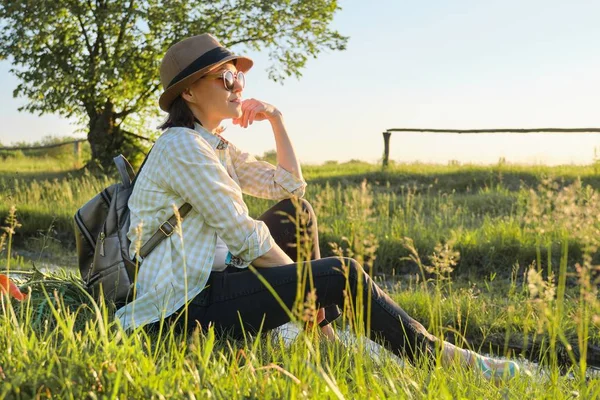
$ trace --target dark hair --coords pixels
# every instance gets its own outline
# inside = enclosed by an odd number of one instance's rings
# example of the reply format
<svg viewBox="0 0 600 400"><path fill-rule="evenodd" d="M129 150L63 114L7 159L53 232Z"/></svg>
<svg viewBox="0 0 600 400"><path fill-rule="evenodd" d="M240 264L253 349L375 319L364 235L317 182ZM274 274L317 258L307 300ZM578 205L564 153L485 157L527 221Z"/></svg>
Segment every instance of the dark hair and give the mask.
<svg viewBox="0 0 600 400"><path fill-rule="evenodd" d="M165 121L157 129L164 130L173 127L186 127L192 129L194 128L195 117L183 98L179 95L172 103L169 108L168 115Z"/></svg>

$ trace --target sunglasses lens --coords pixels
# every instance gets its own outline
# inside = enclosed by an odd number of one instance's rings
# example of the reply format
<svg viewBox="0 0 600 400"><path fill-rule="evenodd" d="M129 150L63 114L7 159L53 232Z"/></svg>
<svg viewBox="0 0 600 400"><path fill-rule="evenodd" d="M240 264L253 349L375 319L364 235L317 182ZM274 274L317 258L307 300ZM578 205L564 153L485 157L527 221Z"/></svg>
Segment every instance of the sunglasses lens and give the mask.
<svg viewBox="0 0 600 400"><path fill-rule="evenodd" d="M230 91L233 90L235 79L234 74L230 71L226 71L223 75L224 84L226 89Z"/></svg>
<svg viewBox="0 0 600 400"><path fill-rule="evenodd" d="M244 73L240 71L240 72L237 73L237 79L242 88L244 88L246 83L245 78L245 77Z"/></svg>

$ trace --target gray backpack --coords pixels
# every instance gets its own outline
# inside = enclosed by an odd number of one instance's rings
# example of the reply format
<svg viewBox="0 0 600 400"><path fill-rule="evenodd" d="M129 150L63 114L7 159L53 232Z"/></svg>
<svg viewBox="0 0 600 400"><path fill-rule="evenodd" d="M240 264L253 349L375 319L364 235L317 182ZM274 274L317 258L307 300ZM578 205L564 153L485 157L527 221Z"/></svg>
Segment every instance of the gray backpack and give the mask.
<svg viewBox="0 0 600 400"><path fill-rule="evenodd" d="M130 241L127 236L130 225L130 217L128 201L134 187L136 176L129 162L120 154L114 160L121 178L121 182L109 186L81 207L75 215L75 234L79 268L81 276L89 291L96 300L103 296L106 301L113 303L118 308L133 300L135 280L139 263L129 257ZM178 222L182 220L192 208L186 202L178 211L179 219L175 214L161 225L151 238L141 247L138 258L144 258L163 240L174 232ZM145 165L146 159L139 170Z"/></svg>

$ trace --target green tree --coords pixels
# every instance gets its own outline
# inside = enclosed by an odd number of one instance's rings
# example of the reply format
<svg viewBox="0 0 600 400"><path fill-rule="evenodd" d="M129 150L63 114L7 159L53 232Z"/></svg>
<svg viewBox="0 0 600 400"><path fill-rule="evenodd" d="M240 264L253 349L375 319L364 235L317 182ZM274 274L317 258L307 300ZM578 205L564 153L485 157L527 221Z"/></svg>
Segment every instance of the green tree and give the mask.
<svg viewBox="0 0 600 400"><path fill-rule="evenodd" d="M13 66L11 71L20 82L13 94L30 100L19 109L40 114L55 113L68 118L77 118L86 131L94 161L104 166L111 165L113 156L121 152L133 158L145 144L143 128L147 119L158 116L157 97L161 90L158 71L161 57L170 45L186 37L205 32L213 33L227 48L268 51L270 58L269 77L278 82L290 76L300 77L307 60L325 50L343 50L348 39L329 27L336 10L340 9L337 0L46 0L0 0L0 57L8 58Z"/></svg>

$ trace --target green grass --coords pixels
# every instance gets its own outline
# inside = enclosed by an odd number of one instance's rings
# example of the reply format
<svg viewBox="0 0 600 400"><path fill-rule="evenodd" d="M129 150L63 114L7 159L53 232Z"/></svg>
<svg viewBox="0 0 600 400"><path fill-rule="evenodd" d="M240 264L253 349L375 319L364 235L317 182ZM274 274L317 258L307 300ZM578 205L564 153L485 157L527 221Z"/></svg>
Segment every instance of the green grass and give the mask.
<svg viewBox="0 0 600 400"><path fill-rule="evenodd" d="M351 343L326 343L306 333L287 345L276 332L239 342L214 338L211 331L185 337L164 331L160 337L143 332L125 333L113 319L110 307L96 306L79 287L79 278L61 273L50 276L28 272L24 284L33 290L28 303L8 305L6 297L0 299L0 398L324 398L596 398L600 393L600 380L586 375L587 361L600 365L600 352L592 351L600 345L600 305L594 273L600 236L600 202L596 167L558 167L394 165L385 171L364 162L304 167L304 174L309 183L307 194L319 217L319 232L323 253L354 256L372 272L393 298L409 313L437 335L484 352L534 360L544 367L497 386L458 366L402 365L386 353L374 358L362 339ZM53 163L51 159L31 159L26 157L0 168L0 216L4 217L14 203L21 226L16 231L17 246L36 249L33 253L68 252L72 217L76 209L116 177L96 177L72 170L71 162ZM246 199L254 217L267 209L272 202L250 198ZM11 270L29 268L29 259L11 258ZM0 269L8 264L5 250Z"/></svg>
<svg viewBox="0 0 600 400"><path fill-rule="evenodd" d="M314 206L319 217L321 245L325 255L329 254L329 242L341 243L344 236L351 239L354 231L375 235L379 245L375 267L377 273L415 273L415 265L402 259L408 254L400 244L403 237L412 237L421 253L430 254L438 241L454 238L462 256L456 273L484 276L494 272L507 277L515 263L525 267L539 256L542 264L559 264L558 241L553 237L551 247L543 246L539 255L539 236L524 224L532 189L538 194L540 186L548 176L554 176L562 188L573 184L580 176L582 186L600 187L596 167L527 167L506 165L488 166L443 166L418 164L394 165L383 172L380 166L363 163L305 166L304 173L309 184L306 197ZM6 215L11 204L16 205L23 227L15 240L22 246L27 246L27 241L49 232L69 249L74 248L73 215L78 208L104 187L117 180L115 176L95 177L72 169L72 160L65 158L53 163L51 158L22 158L6 159L0 168L0 218ZM247 197L251 215L258 216L274 202ZM571 266L582 257L582 243L572 241L569 254Z"/></svg>
<svg viewBox="0 0 600 400"><path fill-rule="evenodd" d="M560 375L556 365L539 370L530 366L530 371L507 383L491 384L472 371L456 365L449 368L426 365L422 359L415 364L401 363L384 351L375 358L364 340L349 340L333 343L320 341L309 332L301 334L293 343L286 343L277 332L240 341L215 338L211 330L185 337L166 330L158 334L148 334L142 330L126 334L113 319L110 308L96 306L79 287L77 278L59 273L45 277L36 272L27 282L33 293L27 303L8 305L4 296L0 301L3 312L0 316L0 383L0 398L28 399L37 396L41 398L215 398L219 399L266 398L440 398L533 399L594 398L600 394L600 380L581 378L576 366ZM491 284L480 288L449 281L436 285L414 281L400 282L388 289L394 299L432 331L443 332L446 338L459 339L473 331L486 339L476 350L519 357L509 336L502 331L517 332L536 330L542 314L525 286L521 287ZM557 350L546 343L533 357L550 364L549 353ZM571 318L561 318L560 329L570 329L574 324ZM440 323L436 326L431 315L441 313Z"/></svg>

